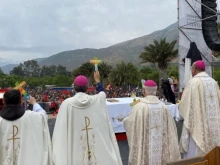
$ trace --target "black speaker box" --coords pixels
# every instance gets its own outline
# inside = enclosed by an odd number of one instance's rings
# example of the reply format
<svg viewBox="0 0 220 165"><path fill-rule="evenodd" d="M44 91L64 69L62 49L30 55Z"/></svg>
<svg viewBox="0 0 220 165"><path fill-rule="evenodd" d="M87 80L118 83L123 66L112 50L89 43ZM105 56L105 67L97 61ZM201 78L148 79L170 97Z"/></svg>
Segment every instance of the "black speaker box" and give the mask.
<svg viewBox="0 0 220 165"><path fill-rule="evenodd" d="M204 19L202 22L202 28L204 39L208 47L213 51L220 51L220 38L218 32L217 21L217 17L215 12L217 12L217 5L216 0L201 0L201 3L205 5L202 5L202 19ZM215 11L212 11L213 9ZM211 17L213 18L208 18ZM212 10L210 10L211 8ZM215 17L212 17L213 16Z"/></svg>

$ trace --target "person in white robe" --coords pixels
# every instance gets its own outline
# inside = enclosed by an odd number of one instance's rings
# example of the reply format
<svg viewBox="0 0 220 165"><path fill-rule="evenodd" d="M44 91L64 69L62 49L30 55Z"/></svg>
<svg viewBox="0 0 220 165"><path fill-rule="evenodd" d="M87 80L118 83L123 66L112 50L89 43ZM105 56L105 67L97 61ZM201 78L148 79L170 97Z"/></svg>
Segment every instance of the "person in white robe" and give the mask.
<svg viewBox="0 0 220 165"><path fill-rule="evenodd" d="M147 80L144 84L144 96L146 97L140 99L140 102L133 106L132 111L123 121L126 133L128 139L129 149L129 165L164 165L169 162L176 161L180 159L180 155L178 143L177 132L175 122L165 104L159 100L156 96L157 88L157 84L152 80Z"/></svg>
<svg viewBox="0 0 220 165"><path fill-rule="evenodd" d="M4 100L4 108L0 112L0 165L52 165L52 149L50 136L47 121L47 117L46 113L40 106L36 101L35 98L30 96L30 100L27 101L33 105L33 111L27 110L22 109L22 98L21 93L17 90L10 90L5 92L3 102Z"/></svg>
<svg viewBox="0 0 220 165"><path fill-rule="evenodd" d="M74 81L74 87L76 92L76 95L63 101L60 108L56 121L53 136L53 160L55 165L118 165L122 165L121 158L117 142L109 117L107 109L106 100L106 94L104 93L104 89L100 81L100 76L97 70L94 74L94 78L97 84L97 89L99 93L95 95L89 95L85 93L87 90L88 80L85 76L81 75L77 76Z"/></svg>
<svg viewBox="0 0 220 165"><path fill-rule="evenodd" d="M196 156L204 156L217 146L220 146L220 96L219 87L216 81L206 74L205 69L205 64L203 60L199 60L194 62L191 69L192 74L193 78L189 82L185 88L180 102L179 107L180 114L184 120L182 133L180 143L180 147L183 158L188 158Z"/></svg>

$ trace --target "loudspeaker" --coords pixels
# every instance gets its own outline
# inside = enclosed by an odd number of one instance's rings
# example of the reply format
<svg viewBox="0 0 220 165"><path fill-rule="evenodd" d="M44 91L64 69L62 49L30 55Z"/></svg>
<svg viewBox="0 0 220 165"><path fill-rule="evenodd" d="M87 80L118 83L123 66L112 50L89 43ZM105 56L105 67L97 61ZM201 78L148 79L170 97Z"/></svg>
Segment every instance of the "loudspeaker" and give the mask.
<svg viewBox="0 0 220 165"><path fill-rule="evenodd" d="M217 9L216 10L217 5L216 0L201 0L201 3L205 5L202 5L202 19L206 19L202 21L202 30L204 38L205 41L208 47L213 51L220 51L220 38L218 33L217 20L217 16L212 17L210 16L216 15ZM215 11L212 11L213 9ZM212 18L207 18L210 17ZM211 8L212 10L210 10Z"/></svg>

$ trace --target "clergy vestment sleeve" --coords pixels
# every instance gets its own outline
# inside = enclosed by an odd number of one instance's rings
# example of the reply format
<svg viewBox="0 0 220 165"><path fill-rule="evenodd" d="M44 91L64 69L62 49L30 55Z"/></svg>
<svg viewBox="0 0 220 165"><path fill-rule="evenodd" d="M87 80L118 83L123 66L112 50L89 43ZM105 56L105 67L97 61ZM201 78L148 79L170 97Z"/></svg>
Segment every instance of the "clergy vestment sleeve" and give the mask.
<svg viewBox="0 0 220 165"><path fill-rule="evenodd" d="M39 112L43 114L45 114L43 115L47 118L45 119L48 119L48 116L45 110L37 103L36 102L33 106L33 111L35 112Z"/></svg>
<svg viewBox="0 0 220 165"><path fill-rule="evenodd" d="M52 141L53 145L53 161L55 165L66 165L68 164L67 155L68 155L67 150L68 146L67 145L68 141L68 137L67 133L68 129L67 127L68 123L67 110L67 100L64 100L61 105L60 108L59 113L58 113L54 129ZM61 158L63 159L58 159L57 157ZM59 135L61 134L62 136Z"/></svg>
<svg viewBox="0 0 220 165"><path fill-rule="evenodd" d="M99 92L98 93L102 91L104 92L104 88L102 84L100 83L101 82L97 83L97 88L95 89Z"/></svg>
<svg viewBox="0 0 220 165"><path fill-rule="evenodd" d="M102 92L98 93L98 94L102 99L104 102L106 100L106 96L105 92L100 91Z"/></svg>
<svg viewBox="0 0 220 165"><path fill-rule="evenodd" d="M49 131L48 125L47 121L45 117L43 117L43 120L42 118L44 124L43 127L44 134L43 132L45 142L45 146L49 146L47 147L49 148L45 147L44 155L45 154L47 154L47 158L46 156L44 160L43 159L44 163L43 164L53 165L52 156L52 145L50 136Z"/></svg>

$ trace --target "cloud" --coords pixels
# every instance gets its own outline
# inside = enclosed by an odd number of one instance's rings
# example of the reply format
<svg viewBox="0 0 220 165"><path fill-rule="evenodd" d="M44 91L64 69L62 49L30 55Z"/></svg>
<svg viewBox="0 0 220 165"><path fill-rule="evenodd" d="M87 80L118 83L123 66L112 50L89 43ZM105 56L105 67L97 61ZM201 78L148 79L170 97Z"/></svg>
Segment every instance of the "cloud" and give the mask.
<svg viewBox="0 0 220 165"><path fill-rule="evenodd" d="M164 28L177 20L177 7L176 1L170 0L163 1L155 0L105 0L107 1L99 0L61 0L46 1L44 0L33 1L27 0L15 0L5 1L1 0L0 3L1 8L0 13L0 57L14 57L11 55L19 55L21 59L48 56L52 55L61 51L85 48L103 48L128 40L148 34L156 30L159 30Z"/></svg>

